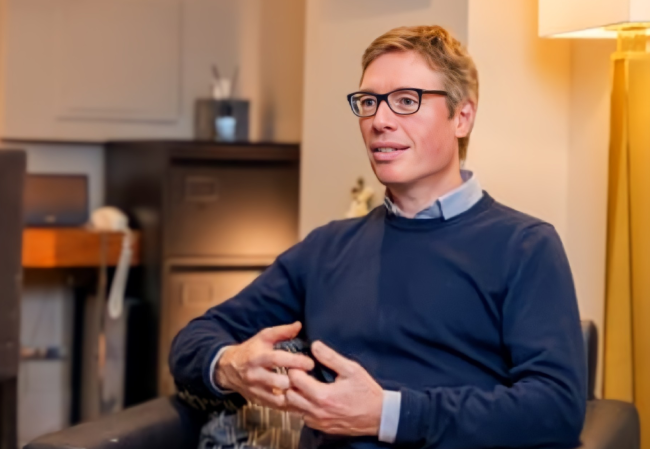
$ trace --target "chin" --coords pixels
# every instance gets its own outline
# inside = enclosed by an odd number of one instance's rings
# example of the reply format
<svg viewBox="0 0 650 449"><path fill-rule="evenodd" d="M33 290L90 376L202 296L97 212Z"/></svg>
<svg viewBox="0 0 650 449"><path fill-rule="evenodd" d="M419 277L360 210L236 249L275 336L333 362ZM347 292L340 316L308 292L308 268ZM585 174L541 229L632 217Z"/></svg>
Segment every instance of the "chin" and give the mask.
<svg viewBox="0 0 650 449"><path fill-rule="evenodd" d="M380 183L386 186L393 185L400 185L412 183L414 180L413 176L403 172L399 170L395 170L391 168L387 167L381 167L378 169L374 168L375 173Z"/></svg>

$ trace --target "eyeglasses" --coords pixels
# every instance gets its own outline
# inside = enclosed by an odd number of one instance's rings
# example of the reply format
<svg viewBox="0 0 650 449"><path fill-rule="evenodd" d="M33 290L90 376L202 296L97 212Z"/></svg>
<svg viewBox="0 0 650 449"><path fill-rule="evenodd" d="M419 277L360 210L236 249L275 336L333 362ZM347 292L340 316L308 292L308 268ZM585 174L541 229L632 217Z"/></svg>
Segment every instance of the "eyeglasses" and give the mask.
<svg viewBox="0 0 650 449"><path fill-rule="evenodd" d="M375 115L382 100L385 101L393 112L400 115L408 115L416 113L420 107L423 94L433 94L447 96L448 92L439 90L426 90L414 88L405 88L396 90L383 94L376 94L368 92L358 92L352 93L347 96L348 101L354 114L359 117L369 117Z"/></svg>

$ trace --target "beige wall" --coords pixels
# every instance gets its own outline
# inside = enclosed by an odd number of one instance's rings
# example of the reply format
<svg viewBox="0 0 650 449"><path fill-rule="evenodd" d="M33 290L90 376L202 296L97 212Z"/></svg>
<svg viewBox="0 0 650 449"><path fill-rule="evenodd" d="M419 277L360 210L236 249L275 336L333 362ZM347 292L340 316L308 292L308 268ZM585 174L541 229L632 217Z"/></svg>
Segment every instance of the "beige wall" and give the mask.
<svg viewBox="0 0 650 449"><path fill-rule="evenodd" d="M260 58L261 70L258 74L261 91L258 97L260 106L258 122L263 126L259 133L259 140L271 141L299 142L302 136L302 124L303 90L306 2L302 0L291 0L275 1L262 0L261 14L263 18L260 30ZM268 20L268 17L275 17L275 20Z"/></svg>
<svg viewBox="0 0 650 449"><path fill-rule="evenodd" d="M572 40L571 45L571 71L570 150L568 156L567 217L567 234L565 243L572 268L583 319L592 319L599 329L599 373L602 373L604 318L606 231L610 97L610 56L617 46L614 40ZM602 378L599 374L596 389L601 390Z"/></svg>
<svg viewBox="0 0 650 449"><path fill-rule="evenodd" d="M4 115L4 110L2 106L4 99L5 90L4 86L5 82L5 48L6 40L2 31L6 28L6 0L0 0L0 136L4 135L3 131Z"/></svg>
<svg viewBox="0 0 650 449"><path fill-rule="evenodd" d="M238 48L241 67L241 87L246 96L256 100L251 102L251 140L291 142L299 142L301 137L302 123L302 105L304 60L305 0L283 0L279 1L251 0L239 0L239 19L241 26L238 35Z"/></svg>
<svg viewBox="0 0 650 449"><path fill-rule="evenodd" d="M384 191L376 181L365 152L357 122L344 97L358 87L361 72L360 61L362 53L372 40L384 32L397 26L436 23L449 28L460 41L467 42L467 1L445 0L307 0L304 106L302 144L300 229L303 236L316 227L343 217L351 200L350 191L359 176L363 176L376 189L375 204L381 203Z"/></svg>
<svg viewBox="0 0 650 449"><path fill-rule="evenodd" d="M480 95L478 114L469 149L467 166L475 170L484 188L499 201L509 206L552 223L562 238L566 241L567 213L567 196L570 71L570 47L567 41L541 39L537 37L537 3L533 0L469 0L469 50L476 62L479 71Z"/></svg>

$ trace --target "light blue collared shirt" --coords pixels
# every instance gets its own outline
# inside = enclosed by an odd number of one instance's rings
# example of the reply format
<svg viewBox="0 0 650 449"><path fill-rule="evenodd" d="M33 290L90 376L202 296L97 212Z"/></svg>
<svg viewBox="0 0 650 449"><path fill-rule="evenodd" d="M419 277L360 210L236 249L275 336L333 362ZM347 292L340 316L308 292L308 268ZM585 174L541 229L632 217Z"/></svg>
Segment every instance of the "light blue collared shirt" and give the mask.
<svg viewBox="0 0 650 449"><path fill-rule="evenodd" d="M463 182L460 186L440 197L431 205L416 214L413 219L429 219L442 218L448 220L468 210L478 202L483 196L483 191L478 181L471 171L461 169L461 175ZM381 419L378 439L383 442L392 443L396 440L399 421L401 404L401 392L384 390ZM211 385L215 391L223 394L232 392L221 388L214 382L214 372L219 359L228 347L223 347L213 359L210 366L211 378ZM384 204L389 213L399 216L405 216L387 195L384 200Z"/></svg>
<svg viewBox="0 0 650 449"><path fill-rule="evenodd" d="M431 205L416 214L413 219L432 219L442 217L447 220L464 212L470 208L483 197L483 191L478 181L471 171L467 170L460 171L463 184L440 197ZM404 216L401 210L393 202L387 195L384 199L384 204L390 213L399 216Z"/></svg>
<svg viewBox="0 0 650 449"><path fill-rule="evenodd" d="M466 211L476 204L483 196L483 191L478 181L471 171L461 169L461 176L464 182L460 186L440 197L431 205L416 214L412 219L431 219L442 218L448 220ZM384 390L381 419L378 439L383 442L394 443L397 435L401 404L401 392ZM399 216L405 216L402 212L387 195L384 200L384 204L389 213Z"/></svg>

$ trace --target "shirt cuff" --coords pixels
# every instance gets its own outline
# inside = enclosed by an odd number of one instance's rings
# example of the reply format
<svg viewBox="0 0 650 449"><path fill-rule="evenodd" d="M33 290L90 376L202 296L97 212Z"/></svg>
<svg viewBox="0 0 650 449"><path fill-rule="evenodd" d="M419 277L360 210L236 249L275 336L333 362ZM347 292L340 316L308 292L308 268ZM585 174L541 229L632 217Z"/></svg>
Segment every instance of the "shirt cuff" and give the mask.
<svg viewBox="0 0 650 449"><path fill-rule="evenodd" d="M213 389L218 393L222 395L233 393L235 391L225 389L217 385L215 378L215 372L217 364L221 357L224 353L230 346L223 346L217 353L211 362L209 371L210 373L210 382Z"/></svg>
<svg viewBox="0 0 650 449"><path fill-rule="evenodd" d="M401 392L397 391L390 391L384 390L383 395L382 411L378 438L380 442L394 443L397 435L400 414L401 402Z"/></svg>

